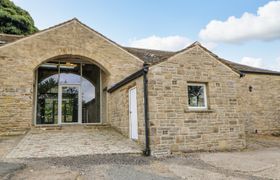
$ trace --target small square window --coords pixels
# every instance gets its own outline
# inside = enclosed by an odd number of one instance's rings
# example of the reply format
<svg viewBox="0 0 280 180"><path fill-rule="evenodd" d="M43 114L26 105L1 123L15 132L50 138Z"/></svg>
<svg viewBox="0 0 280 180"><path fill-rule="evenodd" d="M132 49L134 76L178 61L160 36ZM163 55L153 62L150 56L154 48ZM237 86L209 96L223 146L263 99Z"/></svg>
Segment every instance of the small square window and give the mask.
<svg viewBox="0 0 280 180"><path fill-rule="evenodd" d="M206 87L206 85L205 84L197 83L189 83L188 86L188 102L189 108L206 109L207 107Z"/></svg>

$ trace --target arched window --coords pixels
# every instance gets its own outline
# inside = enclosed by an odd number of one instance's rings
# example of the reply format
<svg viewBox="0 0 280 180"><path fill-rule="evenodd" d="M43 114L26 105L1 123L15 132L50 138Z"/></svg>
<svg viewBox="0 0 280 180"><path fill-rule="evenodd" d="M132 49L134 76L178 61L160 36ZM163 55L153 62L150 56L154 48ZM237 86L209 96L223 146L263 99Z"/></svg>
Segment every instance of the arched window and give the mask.
<svg viewBox="0 0 280 180"><path fill-rule="evenodd" d="M53 62L42 64L37 71L37 103L36 124L53 124L76 123L100 123L100 73L100 68L93 64L77 63L72 63L60 61L58 62Z"/></svg>

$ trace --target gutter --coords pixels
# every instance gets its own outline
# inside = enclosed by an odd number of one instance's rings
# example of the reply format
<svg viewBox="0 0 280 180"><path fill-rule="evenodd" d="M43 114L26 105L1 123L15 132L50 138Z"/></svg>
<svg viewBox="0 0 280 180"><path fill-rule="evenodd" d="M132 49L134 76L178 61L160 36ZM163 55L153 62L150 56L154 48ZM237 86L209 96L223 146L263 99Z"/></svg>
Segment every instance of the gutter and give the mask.
<svg viewBox="0 0 280 180"><path fill-rule="evenodd" d="M149 69L149 65L145 63L143 65L143 68L132 74L119 82L107 90L107 92L111 93L115 91L123 86L136 79L139 77L143 76L143 82L144 100L144 112L145 130L145 149L142 153L146 156L150 156L151 152L150 148L149 129L149 118L148 99L148 80L147 76Z"/></svg>
<svg viewBox="0 0 280 180"><path fill-rule="evenodd" d="M136 79L144 74L143 71L144 73L144 68L141 69L134 73L130 75L124 79L120 81L108 89L107 92L111 93L115 91L121 87Z"/></svg>
<svg viewBox="0 0 280 180"><path fill-rule="evenodd" d="M265 72L255 71L240 71L244 74L251 74L266 75L274 75L279 76L280 74L280 72L273 71L269 72Z"/></svg>

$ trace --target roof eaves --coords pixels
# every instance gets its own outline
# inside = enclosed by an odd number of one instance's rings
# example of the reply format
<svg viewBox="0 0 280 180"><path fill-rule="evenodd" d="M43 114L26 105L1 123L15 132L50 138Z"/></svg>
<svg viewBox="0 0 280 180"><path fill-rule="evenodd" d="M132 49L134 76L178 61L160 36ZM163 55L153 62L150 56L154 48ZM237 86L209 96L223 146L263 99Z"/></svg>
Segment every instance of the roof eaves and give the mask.
<svg viewBox="0 0 280 180"><path fill-rule="evenodd" d="M71 19L67 21L61 23L50 27L43 30L41 30L32 34L24 36L23 37L16 40L12 42L8 43L5 44L0 47L1 48L5 47L12 44L17 43L19 41L24 40L28 38L32 37L47 31L50 30L51 30L64 25L72 22L77 20L77 18L72 18L74 19Z"/></svg>
<svg viewBox="0 0 280 180"><path fill-rule="evenodd" d="M108 38L102 34L97 31L93 29L87 25L83 23L76 18L72 19L79 23L83 26L97 34L103 38L116 46L120 49L124 51L130 55L134 57L138 60L142 62L143 64L144 62L144 61L138 57L131 53L123 47L114 41Z"/></svg>
<svg viewBox="0 0 280 180"><path fill-rule="evenodd" d="M184 52L194 47L198 42L197 41L195 42L183 49L178 51L174 52L175 53L170 56L168 56L162 59L163 60L152 64L151 66L154 66L161 63L166 61L171 58L179 54L180 53Z"/></svg>
<svg viewBox="0 0 280 180"><path fill-rule="evenodd" d="M205 47L203 46L199 43L197 43L198 46L208 53L213 57L223 64L231 69L231 70L240 75L243 75L243 73L239 70L231 66L227 63L223 60L225 59L220 58L220 57L209 50Z"/></svg>
<svg viewBox="0 0 280 180"><path fill-rule="evenodd" d="M236 66L240 66L240 68L236 67L234 68L236 69L237 69L241 72L246 74L250 73L251 74L263 74L276 75L280 75L280 72L276 71L269 70L265 69L257 68L241 64L230 61L225 59L220 59L225 62L224 63L228 64L229 67L230 65L233 69L235 65Z"/></svg>
<svg viewBox="0 0 280 180"><path fill-rule="evenodd" d="M145 68L143 68L130 75L125 78L114 85L107 90L107 92L111 93L115 91L121 87L138 78L138 77L142 77L140 76L144 75Z"/></svg>
<svg viewBox="0 0 280 180"><path fill-rule="evenodd" d="M247 74L256 74L271 75L275 75L280 76L280 72L270 71L265 72L257 71L249 71L243 70L240 72Z"/></svg>
<svg viewBox="0 0 280 180"><path fill-rule="evenodd" d="M197 45L198 42L196 40L195 42L185 48L175 52L173 55L167 58L168 59L172 58L172 57L177 55L178 54L186 51Z"/></svg>

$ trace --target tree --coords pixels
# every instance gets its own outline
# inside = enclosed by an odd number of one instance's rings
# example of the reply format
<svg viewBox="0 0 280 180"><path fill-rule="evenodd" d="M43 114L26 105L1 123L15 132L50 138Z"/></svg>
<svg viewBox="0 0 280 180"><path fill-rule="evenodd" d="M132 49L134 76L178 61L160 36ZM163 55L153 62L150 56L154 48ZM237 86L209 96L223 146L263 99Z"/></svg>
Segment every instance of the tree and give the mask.
<svg viewBox="0 0 280 180"><path fill-rule="evenodd" d="M58 87L58 83L56 79L52 77L48 77L50 78L47 78L43 81L38 84L38 92L41 94L47 94L48 92L51 93L50 91L54 88L57 88Z"/></svg>
<svg viewBox="0 0 280 180"><path fill-rule="evenodd" d="M200 86L188 86L189 98L189 104L191 104L196 103L193 105L198 106L199 106L200 98L200 96L202 96L204 92L203 93L203 88ZM191 103L191 101L194 97L195 99L195 101L192 101Z"/></svg>
<svg viewBox="0 0 280 180"><path fill-rule="evenodd" d="M28 12L15 5L14 3L9 0L0 0L0 33L14 34L19 35L26 35L31 34L38 31L39 30L35 27L34 22L32 18Z"/></svg>

